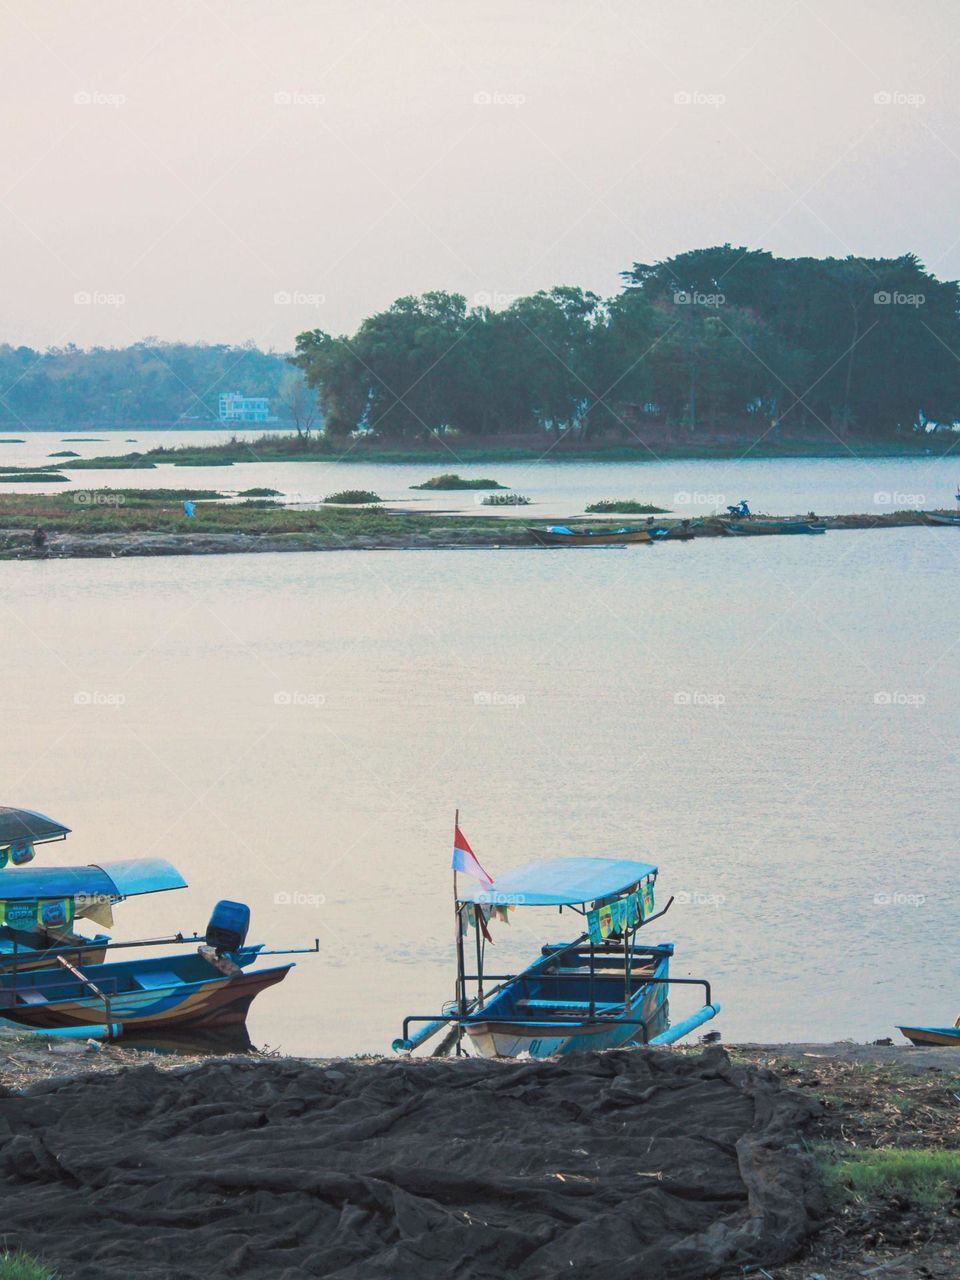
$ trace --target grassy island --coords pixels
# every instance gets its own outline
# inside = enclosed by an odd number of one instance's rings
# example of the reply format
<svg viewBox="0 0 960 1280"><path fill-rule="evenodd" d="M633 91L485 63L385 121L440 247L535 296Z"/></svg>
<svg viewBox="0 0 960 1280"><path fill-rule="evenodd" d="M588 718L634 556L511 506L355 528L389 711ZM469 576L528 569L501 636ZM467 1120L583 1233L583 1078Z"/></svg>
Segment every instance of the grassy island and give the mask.
<svg viewBox="0 0 960 1280"><path fill-rule="evenodd" d="M382 500L379 495L371 491L355 489L353 490L343 490L327 495L323 500L326 504L349 505L379 504Z"/></svg>
<svg viewBox="0 0 960 1280"><path fill-rule="evenodd" d="M487 478L467 479L455 473L446 473L431 478L419 484L411 485L410 489L419 490L449 491L466 490L493 490L504 489L508 487L494 480Z"/></svg>
<svg viewBox="0 0 960 1280"><path fill-rule="evenodd" d="M640 514L644 515L667 514L669 509L661 508L651 504L647 504L635 501L615 499L617 500L603 500L589 504L585 508L586 513L609 514Z"/></svg>

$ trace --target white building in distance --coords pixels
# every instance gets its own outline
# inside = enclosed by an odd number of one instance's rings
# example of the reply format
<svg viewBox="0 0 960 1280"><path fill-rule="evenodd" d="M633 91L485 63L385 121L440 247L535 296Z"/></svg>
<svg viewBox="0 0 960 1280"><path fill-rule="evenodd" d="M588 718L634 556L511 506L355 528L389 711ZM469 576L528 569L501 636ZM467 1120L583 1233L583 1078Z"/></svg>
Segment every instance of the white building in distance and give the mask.
<svg viewBox="0 0 960 1280"><path fill-rule="evenodd" d="M249 397L236 392L219 394L219 420L226 422L239 422L264 423L270 421L270 402L268 397Z"/></svg>

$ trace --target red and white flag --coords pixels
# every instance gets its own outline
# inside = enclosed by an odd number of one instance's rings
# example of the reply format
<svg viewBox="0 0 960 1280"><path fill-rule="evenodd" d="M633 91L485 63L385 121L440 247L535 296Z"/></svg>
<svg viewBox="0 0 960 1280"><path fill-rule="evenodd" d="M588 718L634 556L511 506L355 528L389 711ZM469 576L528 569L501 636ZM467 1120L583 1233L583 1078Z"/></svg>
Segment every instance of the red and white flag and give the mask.
<svg viewBox="0 0 960 1280"><path fill-rule="evenodd" d="M487 888L491 887L494 882L479 862L459 827L455 824L455 831L452 864L453 869L464 873L478 880Z"/></svg>

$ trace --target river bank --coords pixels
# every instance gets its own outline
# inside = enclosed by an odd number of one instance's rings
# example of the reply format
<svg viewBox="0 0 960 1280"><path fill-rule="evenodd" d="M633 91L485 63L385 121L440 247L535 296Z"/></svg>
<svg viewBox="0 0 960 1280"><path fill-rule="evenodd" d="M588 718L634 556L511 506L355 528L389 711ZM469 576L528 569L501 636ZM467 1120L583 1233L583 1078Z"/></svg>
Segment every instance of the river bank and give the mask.
<svg viewBox="0 0 960 1280"><path fill-rule="evenodd" d="M181 503L141 496L127 502L120 491L95 494L103 501L78 504L68 497L37 495L0 495L0 559L109 558L136 556L203 555L349 550L541 548L532 537L526 525L545 523L527 518L440 512L416 514L388 507L295 509L264 501L225 503L198 500L194 517L186 517ZM936 528L921 511L902 511L889 514L858 514L816 518L828 530L879 530L911 526ZM659 519L654 524L667 532L666 541L728 536L718 518L695 520ZM601 521L577 515L549 521L596 530L645 527L649 522L633 516ZM34 535L38 527L43 532L39 542ZM794 516L768 519L798 519Z"/></svg>
<svg viewBox="0 0 960 1280"><path fill-rule="evenodd" d="M669 436L638 439L633 443L585 444L574 436L520 437L508 444L495 438L485 441L440 438L399 448L357 441L333 441L317 435L308 437L269 432L257 439L230 439L218 444L190 444L75 460L65 463L65 469L148 469L158 465L215 466L249 462L337 462L463 464L528 462L548 458L552 461L622 461L722 459L857 458L870 459L932 457L948 455L956 444L956 434L946 432L933 436L878 440L830 438L777 440L765 433L758 436L702 436L685 442Z"/></svg>
<svg viewBox="0 0 960 1280"><path fill-rule="evenodd" d="M771 1280L850 1280L871 1274L902 1280L955 1280L960 1228L955 1190L960 1180L960 1057L951 1050L816 1044L621 1051L546 1062L171 1057L109 1045L50 1044L4 1032L0 1039L0 1164L7 1244L41 1256L60 1280L126 1280L133 1271L144 1278L317 1275L476 1277L592 1274L601 1257L605 1276L693 1280L712 1275L766 1275Z"/></svg>

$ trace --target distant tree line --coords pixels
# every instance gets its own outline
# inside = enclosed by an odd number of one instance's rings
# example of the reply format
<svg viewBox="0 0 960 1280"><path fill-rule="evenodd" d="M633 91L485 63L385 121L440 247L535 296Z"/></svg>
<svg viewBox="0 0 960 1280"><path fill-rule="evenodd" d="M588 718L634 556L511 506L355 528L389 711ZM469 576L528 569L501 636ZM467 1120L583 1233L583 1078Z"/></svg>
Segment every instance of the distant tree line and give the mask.
<svg viewBox="0 0 960 1280"><path fill-rule="evenodd" d="M779 259L764 251L725 246L688 252L652 265L637 263L623 274L624 289L611 299L569 285L518 298L503 310L469 306L463 296L438 291L404 298L363 322L351 338L313 330L299 335L294 362L317 393L327 435L398 441L454 433L477 438L572 432L579 440L642 439L649 434L683 437L730 433L788 439L835 435L877 438L916 432L960 419L960 312L957 282L939 282L912 254L894 259Z"/></svg>
<svg viewBox="0 0 960 1280"><path fill-rule="evenodd" d="M22 346L0 345L0 420L5 430L34 425L95 426L150 424L198 424L216 419L221 391L271 397L273 413L283 420L292 420L289 404L293 387L300 380L282 355L264 352L251 345L236 346L158 342L150 339L125 348L98 348L83 350L71 345L41 352Z"/></svg>

